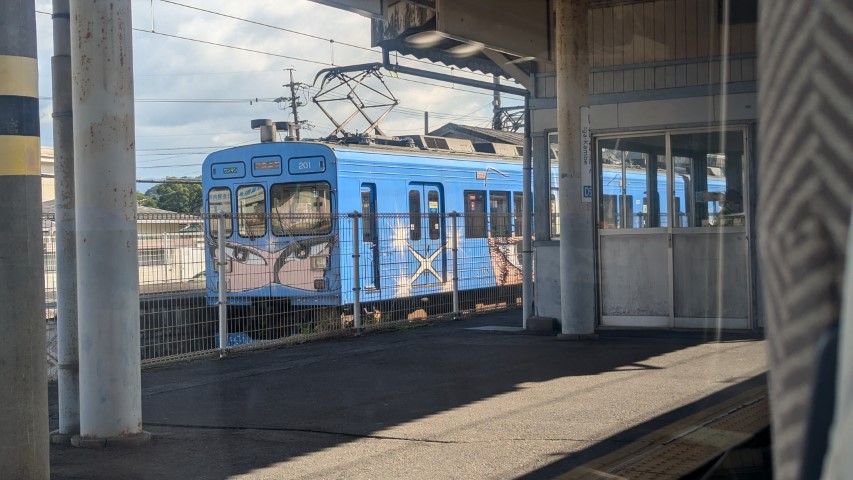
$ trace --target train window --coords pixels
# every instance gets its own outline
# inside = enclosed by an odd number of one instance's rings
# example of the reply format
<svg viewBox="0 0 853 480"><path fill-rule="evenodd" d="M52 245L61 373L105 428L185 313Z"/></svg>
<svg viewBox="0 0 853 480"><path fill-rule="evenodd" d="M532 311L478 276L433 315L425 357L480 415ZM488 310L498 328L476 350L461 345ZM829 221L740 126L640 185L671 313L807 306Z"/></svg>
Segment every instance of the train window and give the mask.
<svg viewBox="0 0 853 480"><path fill-rule="evenodd" d="M464 190L465 214L464 220L465 228L465 238L486 238L486 214L485 191L472 191Z"/></svg>
<svg viewBox="0 0 853 480"><path fill-rule="evenodd" d="M744 146L742 131L729 131L676 134L671 135L674 187L672 203L675 227L741 226L745 225L743 202L744 182L743 170Z"/></svg>
<svg viewBox="0 0 853 480"><path fill-rule="evenodd" d="M442 221L439 202L439 193L435 190L430 190L427 192L428 208L428 222L429 238L432 240L436 240L440 238L441 229L440 226Z"/></svg>
<svg viewBox="0 0 853 480"><path fill-rule="evenodd" d="M409 209L410 231L410 240L421 240L421 211L420 190L409 190Z"/></svg>
<svg viewBox="0 0 853 480"><path fill-rule="evenodd" d="M232 209L231 190L226 187L217 187L209 190L208 195L208 213L212 215L223 213L224 214L232 214ZM218 230L218 220L211 216L209 223L210 236L216 238ZM233 231L232 219L228 218L225 221L225 236L230 237Z"/></svg>
<svg viewBox="0 0 853 480"><path fill-rule="evenodd" d="M523 194L518 192L514 192L513 197L514 227L514 235L519 237L522 236L523 222ZM531 227L531 233L533 230Z"/></svg>
<svg viewBox="0 0 853 480"><path fill-rule="evenodd" d="M666 202L661 202L661 198L666 198L668 186L666 151L666 136L654 136L625 137L616 139L602 139L599 143L599 228L606 229L645 228L662 228L668 225L668 210Z"/></svg>
<svg viewBox="0 0 853 480"><path fill-rule="evenodd" d="M248 185L237 188L237 195L238 232L240 236L252 238L263 237L266 233L266 194L263 186L259 185Z"/></svg>
<svg viewBox="0 0 853 480"><path fill-rule="evenodd" d="M307 182L302 183L275 184L270 188L271 204L271 221L273 234L279 236L310 235L328 234L331 230L331 206L330 187L327 182Z"/></svg>
<svg viewBox="0 0 853 480"><path fill-rule="evenodd" d="M510 217L509 192L499 191L489 191L489 208L490 232L492 237L510 237Z"/></svg>
<svg viewBox="0 0 853 480"><path fill-rule="evenodd" d="M375 184L362 184L361 191L361 203L363 219L363 230L362 232L363 242L372 242L376 241L376 225L377 221L376 217L375 196Z"/></svg>

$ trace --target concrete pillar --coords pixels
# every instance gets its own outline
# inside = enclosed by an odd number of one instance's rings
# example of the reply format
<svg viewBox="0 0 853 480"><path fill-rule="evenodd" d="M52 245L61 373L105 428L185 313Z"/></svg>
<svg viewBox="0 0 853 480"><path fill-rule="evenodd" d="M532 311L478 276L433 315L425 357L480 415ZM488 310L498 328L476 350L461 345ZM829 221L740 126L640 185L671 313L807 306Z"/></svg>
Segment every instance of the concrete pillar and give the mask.
<svg viewBox="0 0 853 480"><path fill-rule="evenodd" d="M132 442L145 437L141 423L141 389L136 212L134 110L130 0L80 0L71 3L72 75L75 178L77 216L77 259L80 381L80 436L72 438L72 444L79 446L99 446L112 441Z"/></svg>
<svg viewBox="0 0 853 480"><path fill-rule="evenodd" d="M51 435L54 442L67 442L71 435L79 433L79 383L77 317L77 288L75 206L71 76L69 0L53 0L53 32L54 54L52 58L54 151L55 155L55 195L57 298L58 364L58 388L59 428Z"/></svg>
<svg viewBox="0 0 853 480"><path fill-rule="evenodd" d="M557 101L559 156L560 253L561 322L563 335L585 335L594 333L595 316L594 259L592 223L592 203L582 203L581 152L581 107L588 106L588 49L587 32L588 0L558 0L556 6Z"/></svg>
<svg viewBox="0 0 853 480"><path fill-rule="evenodd" d="M0 478L49 478L46 339L44 293L40 160L37 51L34 3L30 0L0 0L0 218L4 219L0 232L0 306L0 429Z"/></svg>

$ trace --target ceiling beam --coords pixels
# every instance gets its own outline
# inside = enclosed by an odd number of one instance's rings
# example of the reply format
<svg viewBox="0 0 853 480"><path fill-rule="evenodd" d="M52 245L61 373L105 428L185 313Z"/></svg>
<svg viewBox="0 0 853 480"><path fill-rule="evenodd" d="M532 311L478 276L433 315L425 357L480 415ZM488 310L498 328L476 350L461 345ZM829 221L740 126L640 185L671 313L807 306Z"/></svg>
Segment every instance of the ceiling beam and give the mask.
<svg viewBox="0 0 853 480"><path fill-rule="evenodd" d="M485 56L494 62L497 66L505 71L511 78L524 87L530 92L533 92L534 86L534 82L531 76L514 63L504 54L491 49L485 48L482 52Z"/></svg>

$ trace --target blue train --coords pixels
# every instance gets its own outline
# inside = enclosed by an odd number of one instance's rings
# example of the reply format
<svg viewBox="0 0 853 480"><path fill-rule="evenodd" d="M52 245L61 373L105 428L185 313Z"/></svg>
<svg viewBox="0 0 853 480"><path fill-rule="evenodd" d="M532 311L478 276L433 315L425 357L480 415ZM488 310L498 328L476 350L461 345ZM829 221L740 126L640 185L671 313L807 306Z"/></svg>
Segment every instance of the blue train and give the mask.
<svg viewBox="0 0 853 480"><path fill-rule="evenodd" d="M649 182L646 168L626 168L623 173L621 166L605 166L601 171L601 182L599 192L599 212L598 219L600 228L667 228L669 223L669 208L673 209L674 227L686 227L707 226L717 221L726 195L726 178L711 174L701 175L675 174L673 179L674 187L674 196L671 203L660 200L666 198L667 186L667 173L663 170L658 171L653 182Z"/></svg>
<svg viewBox="0 0 853 480"><path fill-rule="evenodd" d="M404 316L415 309L446 308L452 291L452 260L449 212L458 212L459 284L463 305L489 294L513 301L520 296L522 177L520 157L424 151L416 147L337 145L314 142L270 142L232 148L210 154L203 164L204 209L208 213L234 213L225 225L228 295L230 305L257 305L293 313L323 307L346 310L353 304L352 282L353 241L359 242L361 303L368 310ZM218 279L215 266L218 222L209 220L205 226L208 237L206 265L209 299L215 301ZM352 239L352 220L341 215L359 212L359 238Z"/></svg>

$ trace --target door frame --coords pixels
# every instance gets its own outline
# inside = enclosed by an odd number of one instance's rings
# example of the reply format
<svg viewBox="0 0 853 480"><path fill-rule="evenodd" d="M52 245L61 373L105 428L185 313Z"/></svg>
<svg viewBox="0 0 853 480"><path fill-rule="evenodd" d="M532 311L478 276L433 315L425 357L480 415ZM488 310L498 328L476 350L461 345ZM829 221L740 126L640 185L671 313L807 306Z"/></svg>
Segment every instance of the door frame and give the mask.
<svg viewBox="0 0 853 480"><path fill-rule="evenodd" d="M595 233L596 262L596 292L598 300L598 325L605 326L676 328L696 328L719 327L726 329L756 329L757 325L754 313L752 239L751 234L753 212L751 208L750 169L752 154L750 140L751 123L740 123L727 125L602 133L594 133L591 141L594 146L593 155L594 180L593 215L593 229ZM741 131L743 150L742 172L743 180L743 209L746 221L742 227L727 227L731 233L744 232L746 272L745 287L747 291L746 319L745 323L733 319L729 323L723 318L681 318L675 316L675 264L673 244L675 238L709 232L708 227L675 227L676 213L673 207L675 187L675 176L672 152L671 135L705 133L711 131ZM601 219L600 203L603 194L601 188L600 140L633 137L664 136L667 171L667 189L665 196L667 211L667 227L638 229L599 229ZM665 233L667 244L667 267L669 310L669 317L643 316L604 316L604 286L602 281L602 237L628 235L652 235Z"/></svg>

